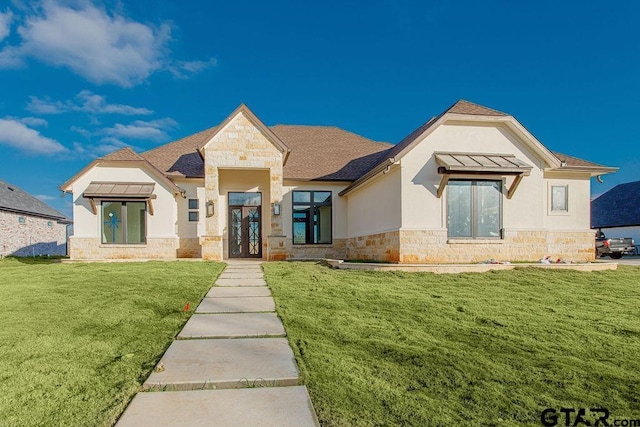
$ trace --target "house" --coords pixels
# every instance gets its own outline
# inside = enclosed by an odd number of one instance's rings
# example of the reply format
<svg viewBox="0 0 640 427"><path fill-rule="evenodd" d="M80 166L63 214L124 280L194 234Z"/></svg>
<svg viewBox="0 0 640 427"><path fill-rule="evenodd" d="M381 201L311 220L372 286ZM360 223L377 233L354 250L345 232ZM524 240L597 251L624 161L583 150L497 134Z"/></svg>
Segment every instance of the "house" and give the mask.
<svg viewBox="0 0 640 427"><path fill-rule="evenodd" d="M408 135L396 145L376 142L333 126L267 126L243 104L217 126L140 154L127 147L93 161L59 188L73 194L75 235L70 240L70 256L74 259L199 257L218 260L236 257L260 258L268 260L332 258L414 263L440 262L474 262L492 258L506 260L535 260L547 255L574 260L593 260L593 239L589 215L590 178L617 170L550 151L511 115L461 100Z"/></svg>
<svg viewBox="0 0 640 427"><path fill-rule="evenodd" d="M640 181L636 181L618 185L598 197L591 202L591 227L594 229L602 229L606 236L613 237L632 237L635 242L640 242Z"/></svg>
<svg viewBox="0 0 640 427"><path fill-rule="evenodd" d="M0 256L67 255L67 237L68 227L72 221L45 203L16 186L0 180Z"/></svg>

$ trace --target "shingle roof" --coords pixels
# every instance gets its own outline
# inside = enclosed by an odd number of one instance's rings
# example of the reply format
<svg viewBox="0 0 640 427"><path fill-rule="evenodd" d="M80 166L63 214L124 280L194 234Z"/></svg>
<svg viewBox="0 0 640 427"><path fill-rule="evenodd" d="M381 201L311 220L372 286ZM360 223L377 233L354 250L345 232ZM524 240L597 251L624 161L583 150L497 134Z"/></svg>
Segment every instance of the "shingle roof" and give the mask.
<svg viewBox="0 0 640 427"><path fill-rule="evenodd" d="M102 157L103 160L116 161L134 161L143 160L142 157L129 147L124 148L120 149Z"/></svg>
<svg viewBox="0 0 640 427"><path fill-rule="evenodd" d="M300 126L278 125L270 128L291 150L289 157L283 171L285 179L343 180L350 181L357 179L373 165L378 162L381 157L392 145L387 143L376 142L336 127L318 126Z"/></svg>
<svg viewBox="0 0 640 427"><path fill-rule="evenodd" d="M300 126L278 125L270 128L274 134L284 142L292 150L283 171L285 179L294 179L353 180L360 176L373 163L377 161L379 153L390 148L392 144L376 142L336 127L318 126ZM141 154L144 158L169 176L204 177L204 168L202 158L198 152L215 132L218 127L213 127Z"/></svg>
<svg viewBox="0 0 640 427"><path fill-rule="evenodd" d="M603 165L587 161L586 160L571 156L560 153L559 152L551 151L559 160L566 162L566 166L574 166L581 167L579 166L594 167L605 167Z"/></svg>
<svg viewBox="0 0 640 427"><path fill-rule="evenodd" d="M640 181L630 182L631 183L620 184L595 199L591 203L591 228L597 228L617 227L632 226L640 226Z"/></svg>
<svg viewBox="0 0 640 427"><path fill-rule="evenodd" d="M217 129L217 125L210 128L168 144L145 152L140 155L160 170L170 176L204 177L204 164L200 155L197 150L203 147L210 137Z"/></svg>
<svg viewBox="0 0 640 427"><path fill-rule="evenodd" d="M433 118L412 132L396 145L374 141L336 127L328 126L312 126L278 125L268 128L291 150L283 171L285 179L314 180L337 180L354 181L389 158L393 158L414 141L446 113L493 116L509 116L502 112L463 100L459 100L438 116ZM145 152L140 155L127 148L103 157L102 160L139 160L140 156L167 176L204 177L204 163L198 151L218 131L219 125ZM601 166L575 157L553 153L570 166Z"/></svg>
<svg viewBox="0 0 640 427"><path fill-rule="evenodd" d="M50 206L18 187L1 180L0 181L0 210L4 210L52 219L65 223L71 223L70 219Z"/></svg>
<svg viewBox="0 0 640 427"><path fill-rule="evenodd" d="M464 100L459 100L446 111L447 112L457 114L478 115L501 116L508 116L508 114L477 104Z"/></svg>

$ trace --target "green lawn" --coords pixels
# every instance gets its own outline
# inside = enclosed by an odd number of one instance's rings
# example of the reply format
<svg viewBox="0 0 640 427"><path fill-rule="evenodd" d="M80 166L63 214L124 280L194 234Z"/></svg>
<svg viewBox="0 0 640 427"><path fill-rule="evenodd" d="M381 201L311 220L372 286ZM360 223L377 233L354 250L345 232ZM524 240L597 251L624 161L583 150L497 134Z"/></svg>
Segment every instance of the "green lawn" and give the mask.
<svg viewBox="0 0 640 427"><path fill-rule="evenodd" d="M540 413L545 408L580 408L607 407L611 413L610 419L640 418L640 268L620 266L618 271L588 273L532 269L474 274L438 275L423 273L387 273L332 270L315 263L267 263L264 269L306 385L323 426L414 425L524 425L541 426Z"/></svg>
<svg viewBox="0 0 640 427"><path fill-rule="evenodd" d="M113 424L190 315L181 311L189 301L193 310L222 270L223 264L204 262L175 262L60 264L7 259L0 263L0 425L5 426L108 426Z"/></svg>

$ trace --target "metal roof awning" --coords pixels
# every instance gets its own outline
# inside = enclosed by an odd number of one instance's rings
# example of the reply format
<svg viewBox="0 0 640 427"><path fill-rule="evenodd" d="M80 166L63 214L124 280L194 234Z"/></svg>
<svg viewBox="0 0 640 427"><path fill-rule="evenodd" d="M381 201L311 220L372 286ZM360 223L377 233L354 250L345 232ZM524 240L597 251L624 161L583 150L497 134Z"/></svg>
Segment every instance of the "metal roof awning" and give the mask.
<svg viewBox="0 0 640 427"><path fill-rule="evenodd" d="M150 214L153 215L153 207L150 200L157 198L153 191L156 183L99 182L91 182L83 193L83 197L89 199L94 213L97 214L97 208L94 199L107 199L130 200L146 200L149 206Z"/></svg>
<svg viewBox="0 0 640 427"><path fill-rule="evenodd" d="M442 175L442 179L437 191L437 197L440 198L451 176L460 175L499 176L516 176L507 193L507 198L510 199L524 176L528 176L533 167L509 154L460 153L436 152L434 155L436 162L439 166L438 173Z"/></svg>

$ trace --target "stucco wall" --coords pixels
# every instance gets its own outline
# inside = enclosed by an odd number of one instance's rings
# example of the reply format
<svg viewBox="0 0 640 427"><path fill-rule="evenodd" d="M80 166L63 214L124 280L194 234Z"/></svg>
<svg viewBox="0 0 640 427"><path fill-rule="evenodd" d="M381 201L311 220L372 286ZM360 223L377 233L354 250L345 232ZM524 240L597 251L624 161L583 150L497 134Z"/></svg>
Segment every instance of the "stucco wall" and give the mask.
<svg viewBox="0 0 640 427"><path fill-rule="evenodd" d="M0 210L0 256L7 256L11 255L18 256L53 255L66 255L66 233L67 225L58 222L54 220L37 217ZM20 218L24 218L24 223L20 223Z"/></svg>
<svg viewBox="0 0 640 427"><path fill-rule="evenodd" d="M399 167L393 166L387 174L381 174L353 192L348 194L347 233L349 237L365 236L397 230L402 226L402 204L401 173Z"/></svg>
<svg viewBox="0 0 640 427"><path fill-rule="evenodd" d="M197 258L201 257L201 247L199 238L203 233L205 213L204 188L204 179L175 179L173 182L185 191L185 198L176 198L177 220L177 233L180 239L177 256L181 258ZM193 210L188 207L189 199L197 199L199 220L196 222L189 221L189 212Z"/></svg>
<svg viewBox="0 0 640 427"><path fill-rule="evenodd" d="M178 242L178 218L177 197L168 189L145 170L138 167L124 167L96 166L85 173L73 183L73 200L74 236L70 241L70 257L79 259L87 257L101 259L138 257L143 258L169 258L177 256ZM154 193L157 197L152 200L154 216L147 209L146 218L146 237L147 243L142 245L132 245L101 245L101 225L103 221L100 206L100 200L96 200L97 214L93 213L89 200L81 195L92 181L135 182L155 182Z"/></svg>

